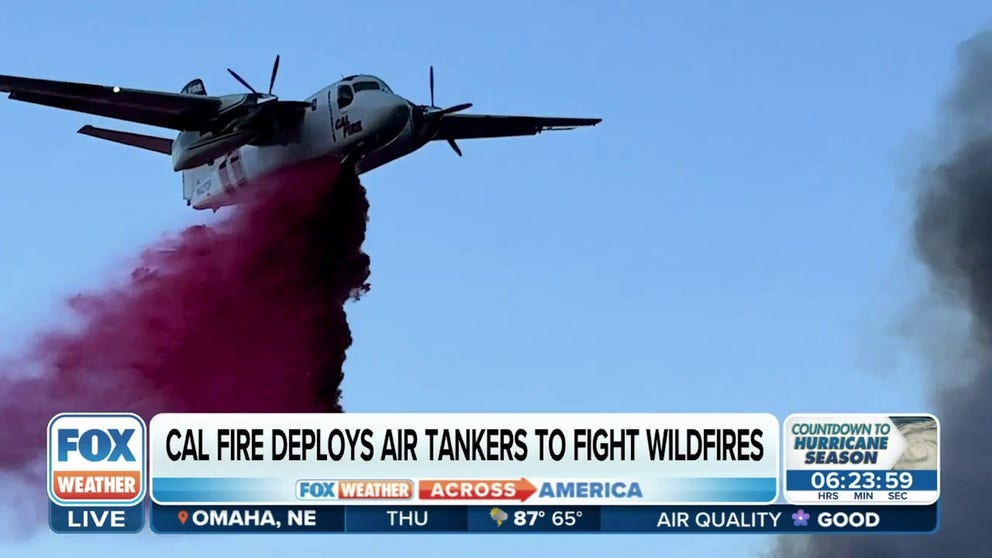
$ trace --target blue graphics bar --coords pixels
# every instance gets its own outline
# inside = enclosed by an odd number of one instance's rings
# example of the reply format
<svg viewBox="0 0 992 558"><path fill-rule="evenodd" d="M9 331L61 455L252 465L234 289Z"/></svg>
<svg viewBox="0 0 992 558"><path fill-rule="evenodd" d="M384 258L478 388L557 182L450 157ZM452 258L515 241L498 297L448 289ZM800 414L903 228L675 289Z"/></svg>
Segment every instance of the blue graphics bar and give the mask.
<svg viewBox="0 0 992 558"><path fill-rule="evenodd" d="M508 506L502 507L468 506L169 506L151 504L151 530L163 534L220 533L477 533L570 532L657 533L749 533L796 534L827 533L932 533L939 527L939 504L920 506L811 506L779 505L713 506L562 506L558 507Z"/></svg>

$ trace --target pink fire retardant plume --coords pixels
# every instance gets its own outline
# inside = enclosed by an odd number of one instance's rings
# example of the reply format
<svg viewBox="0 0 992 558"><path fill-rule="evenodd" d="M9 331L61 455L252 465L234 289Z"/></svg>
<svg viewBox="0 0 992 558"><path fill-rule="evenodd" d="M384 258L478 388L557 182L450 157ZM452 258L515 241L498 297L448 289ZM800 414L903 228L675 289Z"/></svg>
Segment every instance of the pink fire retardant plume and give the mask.
<svg viewBox="0 0 992 558"><path fill-rule="evenodd" d="M314 161L271 178L267 186L214 227L194 226L142 253L139 264L123 284L71 298L68 303L81 322L75 328L41 333L26 350L0 364L0 474L23 486L28 499L44 505L46 424L55 413L66 411L132 411L148 420L158 412L341 412L340 389L345 352L352 342L343 304L368 290L369 258L361 250L366 228L368 204L358 178L332 161ZM22 499L18 516L27 515Z"/></svg>

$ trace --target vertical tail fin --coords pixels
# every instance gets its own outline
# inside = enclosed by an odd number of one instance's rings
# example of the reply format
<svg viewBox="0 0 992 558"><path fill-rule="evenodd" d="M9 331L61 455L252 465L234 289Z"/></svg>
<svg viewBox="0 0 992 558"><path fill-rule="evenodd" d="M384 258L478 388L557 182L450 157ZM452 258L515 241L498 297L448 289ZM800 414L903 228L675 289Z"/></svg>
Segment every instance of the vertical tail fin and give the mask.
<svg viewBox="0 0 992 558"><path fill-rule="evenodd" d="M198 95L207 95L204 84L202 80L198 78L191 81L185 85L181 91L181 93L185 94Z"/></svg>

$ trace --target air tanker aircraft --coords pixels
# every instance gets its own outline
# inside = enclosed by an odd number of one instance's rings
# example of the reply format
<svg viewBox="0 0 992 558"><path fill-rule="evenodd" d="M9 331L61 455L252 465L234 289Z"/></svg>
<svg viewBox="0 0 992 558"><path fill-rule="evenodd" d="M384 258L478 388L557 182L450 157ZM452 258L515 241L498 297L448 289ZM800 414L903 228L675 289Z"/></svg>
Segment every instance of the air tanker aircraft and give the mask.
<svg viewBox="0 0 992 558"><path fill-rule="evenodd" d="M463 155L455 140L533 135L545 131L596 125L602 119L456 114L472 106L471 102L442 109L434 105L434 70L430 68L431 105L418 105L394 93L382 80L370 75L351 75L317 92L305 101L282 101L272 93L280 62L276 55L267 93L259 93L232 69L227 71L251 93L209 96L201 79L191 80L178 94L89 84L54 81L0 75L0 92L8 92L11 99L179 131L175 140L85 125L78 133L172 156L175 172L181 172L186 203L196 209L214 209L238 203L237 193L260 183L277 172L304 162L331 157L352 166L359 175L418 150L432 140L445 140L459 156Z"/></svg>

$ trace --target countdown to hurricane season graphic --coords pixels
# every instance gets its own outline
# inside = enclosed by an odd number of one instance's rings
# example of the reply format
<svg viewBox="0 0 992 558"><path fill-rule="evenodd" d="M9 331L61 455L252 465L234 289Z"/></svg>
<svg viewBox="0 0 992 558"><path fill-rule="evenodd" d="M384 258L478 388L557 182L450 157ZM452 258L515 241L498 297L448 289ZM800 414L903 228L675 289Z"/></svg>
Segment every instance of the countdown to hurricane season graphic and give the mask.
<svg viewBox="0 0 992 558"><path fill-rule="evenodd" d="M793 504L823 504L832 503L881 505L892 504L933 504L939 498L939 422L933 415L887 415L879 414L837 415L789 415L784 424L785 498Z"/></svg>

